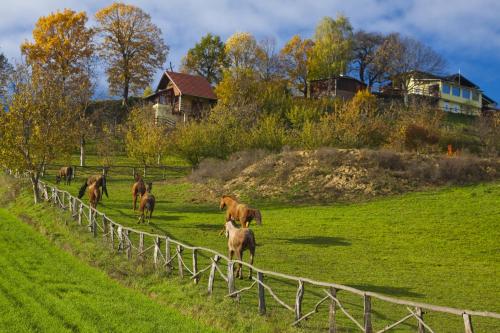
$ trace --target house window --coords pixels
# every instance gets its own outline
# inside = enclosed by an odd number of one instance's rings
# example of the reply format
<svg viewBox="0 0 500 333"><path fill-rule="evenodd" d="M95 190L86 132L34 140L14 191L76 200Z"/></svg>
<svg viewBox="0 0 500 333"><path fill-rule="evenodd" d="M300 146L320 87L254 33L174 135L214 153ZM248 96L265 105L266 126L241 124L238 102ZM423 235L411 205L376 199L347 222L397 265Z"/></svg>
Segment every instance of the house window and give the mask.
<svg viewBox="0 0 500 333"><path fill-rule="evenodd" d="M454 112L455 113L459 113L459 106L458 105L454 105L453 113Z"/></svg>
<svg viewBox="0 0 500 333"><path fill-rule="evenodd" d="M479 99L479 93L477 91L473 91L472 94L472 98L474 101L478 101Z"/></svg>
<svg viewBox="0 0 500 333"><path fill-rule="evenodd" d="M442 87L442 93L445 94L449 94L450 92L450 86L448 84L444 84L443 82Z"/></svg>
<svg viewBox="0 0 500 333"><path fill-rule="evenodd" d="M455 86L453 86L452 89L452 95L455 96L460 97L460 88Z"/></svg>
<svg viewBox="0 0 500 333"><path fill-rule="evenodd" d="M464 88L463 90L462 88L462 97L465 99L470 99L471 91L468 89Z"/></svg>
<svg viewBox="0 0 500 333"><path fill-rule="evenodd" d="M444 110L447 112L450 110L449 105L448 101L447 103L446 101L444 104Z"/></svg>

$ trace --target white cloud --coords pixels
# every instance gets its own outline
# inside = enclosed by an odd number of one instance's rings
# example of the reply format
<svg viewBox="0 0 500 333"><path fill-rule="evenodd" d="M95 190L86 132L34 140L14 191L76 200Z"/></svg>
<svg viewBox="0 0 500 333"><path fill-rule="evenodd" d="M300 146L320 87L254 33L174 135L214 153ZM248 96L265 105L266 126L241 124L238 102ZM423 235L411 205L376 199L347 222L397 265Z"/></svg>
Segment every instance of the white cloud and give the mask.
<svg viewBox="0 0 500 333"><path fill-rule="evenodd" d="M349 17L354 27L372 31L390 32L395 31L418 38L429 44L448 58L451 68L456 68L455 63L471 64L470 69L477 69L477 65L473 65L476 58L483 58L485 54L500 54L500 22L497 17L500 12L500 1L492 0L417 0L408 1L392 0L358 0L354 1L336 0L297 1L257 0L249 1L217 0L208 1L198 0L179 0L159 1L133 0L129 2L142 8L152 16L153 20L163 31L165 40L170 47L169 61L178 66L181 58L205 33L210 32L221 35L224 39L236 31L250 31L259 38L266 36L274 36L281 45L294 34L298 33L304 36L312 36L316 23L324 16L335 16L340 12ZM31 35L31 31L38 17L63 8L87 11L90 19L98 9L110 4L110 1L82 1L26 0L13 3L5 1L0 2L0 49L10 58L19 57L19 44ZM497 57L490 59L494 66L500 66Z"/></svg>

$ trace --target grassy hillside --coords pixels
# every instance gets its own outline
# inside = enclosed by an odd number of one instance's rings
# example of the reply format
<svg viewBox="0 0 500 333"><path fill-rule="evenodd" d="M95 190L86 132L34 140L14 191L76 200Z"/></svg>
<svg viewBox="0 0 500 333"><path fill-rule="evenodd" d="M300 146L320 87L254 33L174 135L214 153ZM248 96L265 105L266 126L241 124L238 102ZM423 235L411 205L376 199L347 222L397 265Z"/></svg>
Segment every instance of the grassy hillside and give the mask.
<svg viewBox="0 0 500 333"><path fill-rule="evenodd" d="M171 309L163 307L139 293L128 289L111 280L103 273L90 267L52 245L37 232L4 209L0 209L0 306L2 314L0 316L0 332L178 332L215 332L207 328Z"/></svg>
<svg viewBox="0 0 500 333"><path fill-rule="evenodd" d="M308 206L290 206L267 202L251 202L262 209L263 225L259 227L252 225L258 245L255 263L257 267L328 281L336 282L402 298L443 305L476 310L500 311L499 303L498 274L500 267L498 244L500 233L498 226L500 186L497 182L473 186L444 188L440 190L409 194L376 200L367 203ZM170 173L166 181L156 181L153 189L158 201L152 225L138 227L145 230L170 236L188 243L212 248L226 253L226 240L217 234L223 223L223 213L218 210L218 202L201 200L196 188ZM110 198L105 198L99 208L117 222L137 227L137 216L132 212L130 188L133 183L129 172L115 173L111 171L108 186ZM454 332L462 327L460 318L431 314L426 315L433 328L445 332ZM379 302L374 305L377 321L376 328L402 317L405 312ZM477 319L474 325L481 331L500 330L500 322ZM175 294L177 303L189 305L176 290L164 284L152 290ZM357 299L345 300L359 316L362 302ZM289 300L293 300L295 286L281 290ZM83 179L79 178L68 190L75 194ZM311 297L305 301L310 306L316 301ZM278 315L290 322L292 315ZM414 326L404 327L412 331Z"/></svg>

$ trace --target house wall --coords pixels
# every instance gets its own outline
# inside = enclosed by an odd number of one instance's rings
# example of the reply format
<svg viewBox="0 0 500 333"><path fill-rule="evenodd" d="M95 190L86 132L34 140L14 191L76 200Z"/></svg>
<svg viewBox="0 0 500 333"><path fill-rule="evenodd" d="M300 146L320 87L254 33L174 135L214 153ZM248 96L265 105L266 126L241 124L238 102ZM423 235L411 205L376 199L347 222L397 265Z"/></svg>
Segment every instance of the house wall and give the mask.
<svg viewBox="0 0 500 333"><path fill-rule="evenodd" d="M408 86L409 94L432 96L439 97L439 101L438 104L440 109L446 112L460 113L464 114L479 115L481 110L481 92L476 89L440 80L419 81L411 78ZM437 94L433 95L431 86L439 85L439 90ZM460 89L460 96L455 96L453 93L453 87ZM468 89L470 92L469 98L464 97L463 94L464 89ZM449 93L443 92L443 85L449 85ZM477 94L477 100L473 100L473 93Z"/></svg>

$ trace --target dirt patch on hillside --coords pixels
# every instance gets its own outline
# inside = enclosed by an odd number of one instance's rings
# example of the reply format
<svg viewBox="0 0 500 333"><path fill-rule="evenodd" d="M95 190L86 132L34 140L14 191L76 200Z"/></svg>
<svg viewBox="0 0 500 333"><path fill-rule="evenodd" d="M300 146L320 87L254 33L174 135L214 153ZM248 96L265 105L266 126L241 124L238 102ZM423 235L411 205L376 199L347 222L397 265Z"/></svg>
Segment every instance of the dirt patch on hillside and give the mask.
<svg viewBox="0 0 500 333"><path fill-rule="evenodd" d="M228 161L212 160L203 161L198 169L189 177L193 182L204 185L213 197L228 192L239 197L258 199L273 199L300 202L318 201L323 202L339 201L343 202L368 199L378 196L397 194L445 184L465 184L500 179L500 161L491 159L481 159L473 157L450 157L381 151L323 148L315 151L287 151L277 154L266 154L262 151L252 152L242 152L234 155Z"/></svg>

